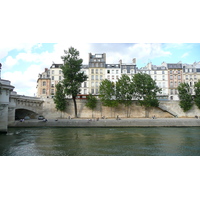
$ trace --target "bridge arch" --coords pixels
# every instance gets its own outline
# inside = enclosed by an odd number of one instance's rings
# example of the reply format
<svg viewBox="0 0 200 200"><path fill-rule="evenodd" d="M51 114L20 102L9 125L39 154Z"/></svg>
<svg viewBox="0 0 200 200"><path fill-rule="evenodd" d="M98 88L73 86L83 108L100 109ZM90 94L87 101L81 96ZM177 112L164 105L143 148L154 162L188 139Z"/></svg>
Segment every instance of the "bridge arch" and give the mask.
<svg viewBox="0 0 200 200"><path fill-rule="evenodd" d="M37 119L37 118L39 114L31 110L23 108L16 108L15 111L15 120L23 119L27 116L31 119Z"/></svg>

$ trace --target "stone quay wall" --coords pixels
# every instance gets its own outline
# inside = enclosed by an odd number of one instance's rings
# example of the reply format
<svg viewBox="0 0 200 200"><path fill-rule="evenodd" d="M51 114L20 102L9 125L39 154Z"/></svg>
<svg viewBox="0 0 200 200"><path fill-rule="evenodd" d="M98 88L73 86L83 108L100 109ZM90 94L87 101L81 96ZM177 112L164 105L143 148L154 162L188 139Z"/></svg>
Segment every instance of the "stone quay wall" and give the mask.
<svg viewBox="0 0 200 200"><path fill-rule="evenodd" d="M160 108L151 108L147 110L143 107L139 105L138 101L133 101L133 104L128 108L122 105L120 105L116 108L112 108L101 105L103 104L99 101L98 100L97 106L93 111L88 108L84 105L87 103L85 99L81 100L77 99L77 105L78 117L81 118L102 118L102 116L105 116L105 118L115 118L118 116L121 118L150 118L155 115L157 119L158 118L175 118L173 117L175 116L170 113L176 114L178 118L194 118L195 115L200 116L200 111L195 104L189 112L183 112L179 105L179 101L160 101L160 103L161 107L165 107L166 109L164 110ZM67 100L67 107L66 112L61 112L56 110L55 105L53 101L53 99L47 99L49 98L45 99L42 100L44 100L43 107L43 115L48 119L58 119L62 118L66 119L70 117L70 118L74 118L74 105L72 100Z"/></svg>

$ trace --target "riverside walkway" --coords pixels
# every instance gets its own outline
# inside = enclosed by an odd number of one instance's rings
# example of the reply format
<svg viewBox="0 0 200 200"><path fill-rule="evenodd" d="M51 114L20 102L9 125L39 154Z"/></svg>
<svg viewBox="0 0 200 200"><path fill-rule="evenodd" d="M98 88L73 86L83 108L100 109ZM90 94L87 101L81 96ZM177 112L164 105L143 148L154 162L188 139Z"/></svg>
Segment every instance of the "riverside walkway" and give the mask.
<svg viewBox="0 0 200 200"><path fill-rule="evenodd" d="M78 127L82 128L87 127L136 127L185 127L200 126L200 119L192 118L158 118L154 119L150 118L122 118L121 120L111 119L106 119L92 120L77 118L73 119L58 119L58 121L51 119L50 119L46 122L39 120L33 119L35 120L26 120L23 122L17 121L10 123L9 123L8 127L74 127L78 128Z"/></svg>

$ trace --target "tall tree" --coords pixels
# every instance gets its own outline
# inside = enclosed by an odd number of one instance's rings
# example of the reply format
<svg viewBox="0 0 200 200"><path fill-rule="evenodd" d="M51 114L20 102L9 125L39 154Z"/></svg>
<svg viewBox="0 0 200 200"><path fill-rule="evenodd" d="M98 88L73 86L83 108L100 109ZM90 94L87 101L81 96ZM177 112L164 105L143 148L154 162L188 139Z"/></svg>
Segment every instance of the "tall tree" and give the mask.
<svg viewBox="0 0 200 200"><path fill-rule="evenodd" d="M141 106L145 106L146 112L146 117L149 117L149 113L148 111L150 107L157 107L159 106L159 102L157 98L157 94L161 92L162 89L157 86L155 80L152 79L150 75L141 73L137 73L139 74L135 74L132 78L134 91L134 95L139 102Z"/></svg>
<svg viewBox="0 0 200 200"><path fill-rule="evenodd" d="M74 104L75 117L79 117L77 115L77 109L76 98L77 96L80 92L81 83L82 83L87 80L87 76L83 74L85 73L84 72L80 72L83 60L80 58L79 57L79 51L72 47L70 47L68 51L64 50L65 55L61 57L64 63L61 68L64 76L64 78L62 82L64 87L65 94L67 95L71 95L73 100Z"/></svg>
<svg viewBox="0 0 200 200"><path fill-rule="evenodd" d="M183 110L185 112L191 109L193 105L193 99L190 91L190 87L188 83L180 83L178 87L178 90L180 102L179 104L180 106Z"/></svg>
<svg viewBox="0 0 200 200"><path fill-rule="evenodd" d="M132 104L133 92L133 85L129 76L125 74L123 74L121 78L116 82L116 98L119 102L121 104L125 105L125 106L127 109L127 117L131 116L128 114L128 110L131 104Z"/></svg>
<svg viewBox="0 0 200 200"><path fill-rule="evenodd" d="M87 99L86 106L87 107L92 110L92 119L93 117L93 111L96 107L97 103L97 98L91 94L90 93L88 97L87 95Z"/></svg>
<svg viewBox="0 0 200 200"><path fill-rule="evenodd" d="M113 107L117 107L118 103L118 101L116 99L116 95L115 84L109 80L107 79L106 79L102 81L100 85L99 91L99 95L100 99L104 106L111 107L111 111Z"/></svg>
<svg viewBox="0 0 200 200"><path fill-rule="evenodd" d="M60 111L61 111L61 119L62 117L62 112L64 112L66 108L66 101L65 97L64 88L62 84L61 83L57 83L59 84L56 84L56 91L55 95L53 99L56 106L56 109Z"/></svg>
<svg viewBox="0 0 200 200"><path fill-rule="evenodd" d="M194 86L195 95L194 100L195 103L198 108L200 109L200 81L198 81Z"/></svg>

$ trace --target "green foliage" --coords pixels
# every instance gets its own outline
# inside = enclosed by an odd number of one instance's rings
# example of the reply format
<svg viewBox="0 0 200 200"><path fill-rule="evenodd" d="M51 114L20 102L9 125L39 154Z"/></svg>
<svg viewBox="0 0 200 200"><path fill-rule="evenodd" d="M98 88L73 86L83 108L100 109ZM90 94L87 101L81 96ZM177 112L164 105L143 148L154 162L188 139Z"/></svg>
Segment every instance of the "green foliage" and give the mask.
<svg viewBox="0 0 200 200"><path fill-rule="evenodd" d="M66 107L66 103L64 89L62 84L60 83L59 82L56 86L56 91L55 95L53 99L56 106L56 109L62 112L65 111Z"/></svg>
<svg viewBox="0 0 200 200"><path fill-rule="evenodd" d="M96 97L91 94L90 93L88 97L87 95L87 101L85 105L87 106L85 107L89 107L88 108L93 110L95 107L96 109L97 101Z"/></svg>
<svg viewBox="0 0 200 200"><path fill-rule="evenodd" d="M156 82L152 79L150 75L146 74L138 73L139 74L135 74L132 78L133 84L133 89L134 95L139 102L141 106L150 107L157 107L159 106L159 102L157 98L157 94L161 92L161 88L159 88L156 84Z"/></svg>
<svg viewBox="0 0 200 200"><path fill-rule="evenodd" d="M180 106L183 110L185 112L191 109L193 105L193 101L192 96L190 92L190 87L188 83L180 83L178 87L179 96L180 102L179 104Z"/></svg>
<svg viewBox="0 0 200 200"><path fill-rule="evenodd" d="M200 109L200 81L198 81L194 86L195 96L194 101L197 107Z"/></svg>
<svg viewBox="0 0 200 200"><path fill-rule="evenodd" d="M116 97L115 84L109 80L106 79L102 81L100 85L99 91L99 95L100 99L104 106L112 107L116 107L118 105L118 101L115 100Z"/></svg>
<svg viewBox="0 0 200 200"><path fill-rule="evenodd" d="M64 87L64 90L65 94L70 95L72 95L72 98L74 102L75 113L75 117L77 117L77 113L76 98L77 96L80 92L81 83L82 83L87 80L87 76L82 72L80 72L83 60L79 58L79 51L72 47L70 47L68 51L64 50L65 55L61 57L64 63L61 68L64 76L64 78L62 82Z"/></svg>
<svg viewBox="0 0 200 200"><path fill-rule="evenodd" d="M130 106L132 104L133 92L133 85L129 76L124 74L123 74L121 78L117 81L116 86L116 98L119 102L120 103L125 105L126 106Z"/></svg>

